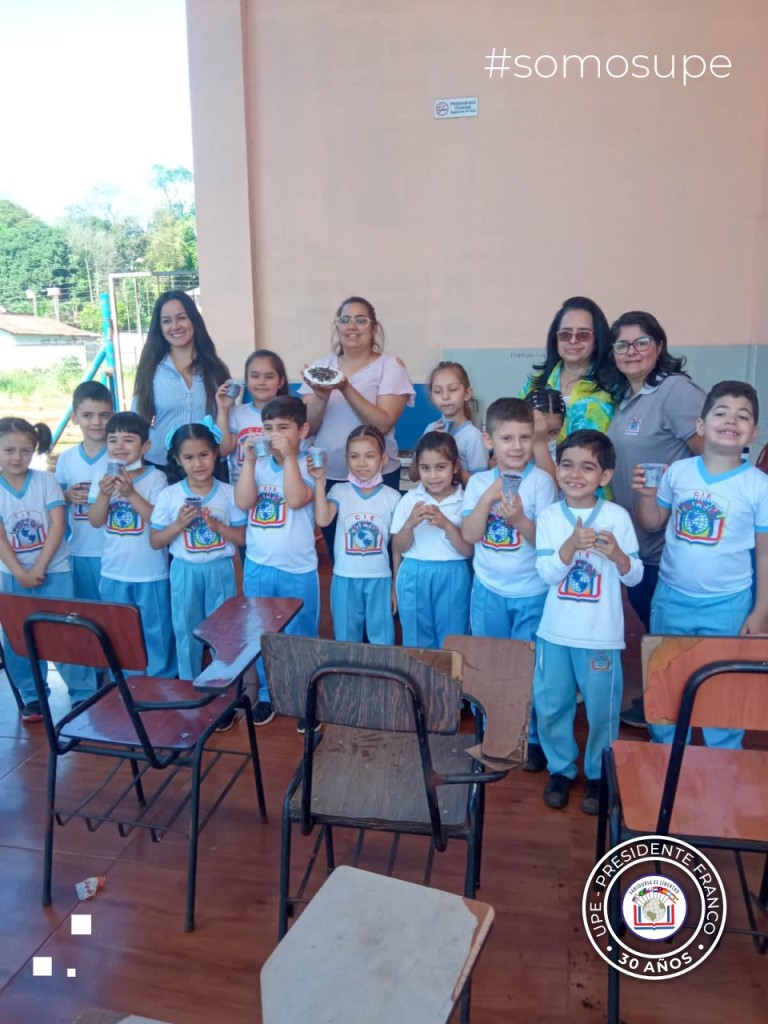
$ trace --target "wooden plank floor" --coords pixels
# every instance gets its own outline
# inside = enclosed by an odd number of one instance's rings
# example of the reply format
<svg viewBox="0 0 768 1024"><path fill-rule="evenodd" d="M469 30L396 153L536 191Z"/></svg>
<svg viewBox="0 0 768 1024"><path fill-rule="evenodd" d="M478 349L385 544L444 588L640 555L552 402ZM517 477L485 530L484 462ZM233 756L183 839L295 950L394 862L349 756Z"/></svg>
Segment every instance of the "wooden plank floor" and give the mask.
<svg viewBox="0 0 768 1024"><path fill-rule="evenodd" d="M300 756L302 740L289 720L278 720L257 731L271 817L268 825L257 824L252 780L242 777L201 839L196 932L183 933L183 908L186 877L185 842L174 836L154 846L145 833L121 840L113 830L90 835L80 821L56 830L53 907L40 907L46 753L41 726L22 727L5 680L0 679L0 1023L5 1024L71 1024L86 1007L101 1006L180 1024L254 1024L260 1020L259 969L275 945L280 806L286 783ZM496 922L474 975L473 1023L547 1021L556 1024L594 1024L605 1019L606 969L587 942L580 920L581 893L593 859L595 821L580 812L581 783L566 811L552 812L541 801L544 777L515 773L488 791L483 884L479 897L496 907ZM628 1024L661 1024L681 1020L718 1024L726 1017L741 1022L764 1021L768 999L768 959L757 956L748 938L727 935L706 966L684 977L659 984L624 982L621 1015ZM452 891L462 890L462 851L436 856L433 884ZM414 838L403 844L398 874L416 881L424 847ZM87 903L77 904L74 882L105 873L106 888ZM92 936L72 936L68 927L71 912L92 914ZM387 853L381 842L372 842L360 865L381 870ZM732 897L730 921L743 921L729 862L719 858ZM32 956L52 956L53 978L32 976ZM240 746L245 740L238 727L221 738L222 745ZM75 785L86 768L67 767L67 783ZM66 978L67 968L76 968L76 978Z"/></svg>

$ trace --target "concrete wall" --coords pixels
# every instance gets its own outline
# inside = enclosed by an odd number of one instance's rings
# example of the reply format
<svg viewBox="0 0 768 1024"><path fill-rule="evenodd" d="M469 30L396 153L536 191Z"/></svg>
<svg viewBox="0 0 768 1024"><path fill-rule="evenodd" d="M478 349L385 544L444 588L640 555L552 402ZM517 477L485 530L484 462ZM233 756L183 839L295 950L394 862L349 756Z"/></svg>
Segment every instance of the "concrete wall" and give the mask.
<svg viewBox="0 0 768 1024"><path fill-rule="evenodd" d="M377 6L355 0L317 0L287 4L279 0L187 0L201 273L206 318L225 358L236 367L256 340L285 354L291 373L329 349L330 322L337 302L350 292L369 296L388 332L388 349L404 358L417 381L446 353L464 354L482 400L513 389L523 367L510 349L538 348L560 300L577 292L597 299L610 319L631 308L649 309L664 323L674 351L691 347L693 373L704 383L743 366L744 374L768 382L761 351L768 322L766 209L768 70L764 55L768 10L764 0L646 0L641 6L625 0L477 0L471 5L450 0L393 0ZM493 77L484 70L491 49L541 58L539 72L553 77ZM669 74L674 54L675 78L609 77L607 57L657 54L660 74ZM435 98L477 95L480 116L443 122L432 117ZM696 80L681 78L683 54L729 58ZM603 62L598 80L593 60L561 71L565 54L594 55ZM624 65L614 58L610 71L619 76Z"/></svg>

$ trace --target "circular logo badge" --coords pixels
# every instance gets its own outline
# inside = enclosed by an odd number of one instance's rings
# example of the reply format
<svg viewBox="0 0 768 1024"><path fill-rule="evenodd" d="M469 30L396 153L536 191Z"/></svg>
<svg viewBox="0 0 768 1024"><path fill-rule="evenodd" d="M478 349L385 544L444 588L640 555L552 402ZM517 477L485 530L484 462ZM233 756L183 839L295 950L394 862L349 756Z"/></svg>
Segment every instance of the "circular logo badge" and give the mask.
<svg viewBox="0 0 768 1024"><path fill-rule="evenodd" d="M438 101L435 107L435 112L437 116L442 117L446 116L449 111L449 104L445 101Z"/></svg>
<svg viewBox="0 0 768 1024"><path fill-rule="evenodd" d="M701 964L714 950L725 928L727 903L723 883L712 862L690 843L667 837L648 835L623 842L608 852L593 869L585 886L582 904L583 920L590 942L605 961L626 975L653 980L663 980L686 973ZM663 952L656 944L664 939Z"/></svg>

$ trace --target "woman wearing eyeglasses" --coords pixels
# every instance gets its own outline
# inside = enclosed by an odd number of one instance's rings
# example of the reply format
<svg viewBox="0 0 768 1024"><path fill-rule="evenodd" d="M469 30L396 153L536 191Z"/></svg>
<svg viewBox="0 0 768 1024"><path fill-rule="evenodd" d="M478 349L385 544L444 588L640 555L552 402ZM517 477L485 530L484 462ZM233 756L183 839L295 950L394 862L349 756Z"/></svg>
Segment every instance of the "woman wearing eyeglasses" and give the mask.
<svg viewBox="0 0 768 1024"><path fill-rule="evenodd" d="M534 371L522 390L521 397L538 388L546 388L560 391L566 403L566 412L559 438L561 440L577 429L588 428L606 432L615 410L614 397L615 371L610 361L610 331L606 318L599 306L590 299L576 296L566 300L556 314L548 330L545 361L533 367Z"/></svg>
<svg viewBox="0 0 768 1024"><path fill-rule="evenodd" d="M313 365L330 367L343 373L342 380L329 387L303 383L300 393L306 405L310 430L316 446L327 450L326 482L328 487L337 482L347 480L349 473L346 461L346 441L352 430L362 424L374 426L384 434L388 459L383 469L383 483L400 490L400 463L394 429L407 404L413 406L415 392L404 364L396 357L383 353L384 332L372 304L364 298L354 296L344 300L336 311L333 329L333 355L316 360ZM332 530L328 527L324 532L331 557L333 550Z"/></svg>
<svg viewBox="0 0 768 1024"><path fill-rule="evenodd" d="M614 500L632 514L639 543L639 553L645 568L641 583L628 589L629 600L647 630L649 626L650 606L658 576L658 571L664 540L664 530L648 532L638 526L633 516L636 494L630 485L634 466L644 463L669 464L702 452L704 439L696 434L696 421L700 415L705 395L683 370L686 359L672 356L668 350L666 333L655 317L644 311L631 311L620 316L611 327L612 356L624 387L623 396L607 433L616 448L617 463L612 482ZM641 701L637 700L622 718L627 724L643 724Z"/></svg>

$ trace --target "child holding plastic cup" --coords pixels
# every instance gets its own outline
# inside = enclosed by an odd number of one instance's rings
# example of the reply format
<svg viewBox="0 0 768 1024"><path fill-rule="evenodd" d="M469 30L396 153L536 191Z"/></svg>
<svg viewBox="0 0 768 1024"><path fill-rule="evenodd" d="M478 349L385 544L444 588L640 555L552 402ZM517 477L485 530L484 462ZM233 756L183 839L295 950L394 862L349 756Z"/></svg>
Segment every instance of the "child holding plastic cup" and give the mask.
<svg viewBox="0 0 768 1024"><path fill-rule="evenodd" d="M420 479L419 485L402 497L394 513L391 529L392 534L393 570L404 645L439 649L448 634L468 634L471 584L470 562L474 546L463 539L460 530L463 490L458 482L459 454L455 438L443 432L431 431L422 436L413 455L418 468Z"/></svg>
<svg viewBox="0 0 768 1024"><path fill-rule="evenodd" d="M264 436L261 411L266 403L278 395L289 395L288 377L282 357L269 350L261 349L252 353L246 361L244 370L245 388L252 401L238 404L234 386L240 383L234 380L226 381L216 392L217 414L216 423L221 433L220 454L229 457L230 483L236 484L243 466L246 441L250 438L256 439Z"/></svg>
<svg viewBox="0 0 768 1024"><path fill-rule="evenodd" d="M176 642L180 679L194 679L201 671L203 644L193 634L194 628L237 592L232 558L236 548L244 543L247 513L236 506L232 485L216 480L213 475L218 455L218 429L209 416L203 421L185 425L173 431L168 439L168 463L177 462L185 476L184 480L169 487L159 495L151 516L150 544L155 551L168 546L173 557L170 568L171 616Z"/></svg>
<svg viewBox="0 0 768 1024"><path fill-rule="evenodd" d="M317 465L315 459L308 457L307 468L316 483L314 496L316 524L322 527L328 526L338 514L339 527L335 532L333 572L331 586L331 604L335 640L362 642L365 633L371 643L394 644L394 628L392 600L392 574L387 546L393 514L400 500L400 493L383 484L382 469L387 459L384 436L376 427L362 424L349 434L346 446L346 456L349 473L347 481L334 484L326 496L325 489L325 465Z"/></svg>
<svg viewBox="0 0 768 1024"><path fill-rule="evenodd" d="M482 433L472 424L472 390L466 370L460 363L442 360L433 371L429 379L430 400L441 413L441 419L429 424L423 432L443 431L454 436L459 454L459 480L464 486L472 473L488 470L488 452L484 443ZM421 478L414 458L409 469L409 476L412 481L417 481Z"/></svg>

